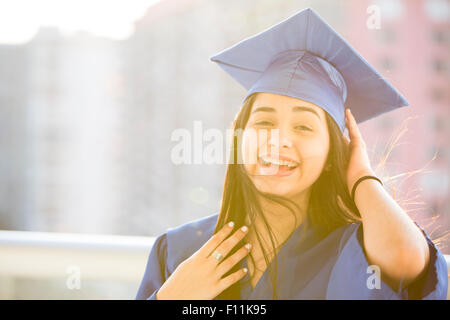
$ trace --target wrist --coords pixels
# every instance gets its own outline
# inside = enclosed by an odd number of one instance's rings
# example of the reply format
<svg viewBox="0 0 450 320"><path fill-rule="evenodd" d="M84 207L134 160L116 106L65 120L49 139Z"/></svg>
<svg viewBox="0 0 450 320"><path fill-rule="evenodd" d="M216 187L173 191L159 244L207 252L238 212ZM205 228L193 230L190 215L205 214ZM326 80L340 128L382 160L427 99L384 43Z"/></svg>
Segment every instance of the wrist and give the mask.
<svg viewBox="0 0 450 320"><path fill-rule="evenodd" d="M383 185L383 182L379 178L374 175L365 175L361 177L355 182L355 183L352 188L351 195L351 197L354 203L356 204L357 200L356 199L356 190L361 186L359 185L363 183L366 181L371 181L375 183L377 185Z"/></svg>
<svg viewBox="0 0 450 320"><path fill-rule="evenodd" d="M352 189L357 181L361 178L365 176L376 176L375 172L372 169L368 168L359 171L351 176L352 177L348 178L347 183L349 192L351 195Z"/></svg>

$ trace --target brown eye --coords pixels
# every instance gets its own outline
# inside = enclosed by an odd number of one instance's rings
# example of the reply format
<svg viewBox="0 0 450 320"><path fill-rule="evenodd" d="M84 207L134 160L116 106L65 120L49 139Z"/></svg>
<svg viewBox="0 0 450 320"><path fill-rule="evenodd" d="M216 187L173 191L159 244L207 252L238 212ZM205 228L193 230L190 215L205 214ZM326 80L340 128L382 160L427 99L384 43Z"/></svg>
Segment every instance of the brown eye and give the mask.
<svg viewBox="0 0 450 320"><path fill-rule="evenodd" d="M300 126L296 126L296 128L300 128L300 130L312 131L313 130L308 127L303 125L298 125Z"/></svg>
<svg viewBox="0 0 450 320"><path fill-rule="evenodd" d="M271 122L267 121L258 121L260 122L256 122L255 125L262 126L268 126L273 125Z"/></svg>

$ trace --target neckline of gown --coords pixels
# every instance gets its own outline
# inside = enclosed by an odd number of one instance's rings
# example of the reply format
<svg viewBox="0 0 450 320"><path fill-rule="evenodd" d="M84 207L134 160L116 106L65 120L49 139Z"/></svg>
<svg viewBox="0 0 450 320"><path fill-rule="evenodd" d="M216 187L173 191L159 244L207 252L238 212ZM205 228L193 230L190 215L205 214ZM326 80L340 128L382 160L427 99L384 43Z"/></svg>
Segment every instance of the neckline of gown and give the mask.
<svg viewBox="0 0 450 320"><path fill-rule="evenodd" d="M303 221L287 238L284 242L280 247L278 251L272 259L256 283L254 288L251 286L250 276L247 272L246 276L240 280L244 282L249 281L243 288L244 292L248 293L248 297L254 292L261 286L261 282L265 279L266 275L268 272L269 267L271 267L274 262L275 258L279 261L282 256L284 255L286 250L291 247L290 243L294 243L299 240L301 235L304 233L305 228L305 224ZM307 222L308 228L306 228L306 235L304 240L311 234L312 230L310 223L309 216L307 216ZM248 265L247 261L248 255L241 262L241 267L245 266L248 270Z"/></svg>

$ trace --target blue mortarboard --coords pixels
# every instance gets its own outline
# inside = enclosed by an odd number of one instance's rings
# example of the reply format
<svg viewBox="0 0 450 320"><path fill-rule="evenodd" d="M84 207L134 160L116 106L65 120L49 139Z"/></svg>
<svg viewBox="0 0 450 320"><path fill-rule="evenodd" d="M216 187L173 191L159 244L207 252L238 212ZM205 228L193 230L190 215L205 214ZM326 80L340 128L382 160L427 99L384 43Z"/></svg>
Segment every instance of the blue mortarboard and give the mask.
<svg viewBox="0 0 450 320"><path fill-rule="evenodd" d="M254 92L269 92L306 100L322 108L330 114L343 132L345 128L345 107L350 108L357 122L361 122L397 108L409 105L408 101L381 75L346 42L339 34L311 9L307 8L283 21L212 56L210 60L215 62L248 90L244 100Z"/></svg>

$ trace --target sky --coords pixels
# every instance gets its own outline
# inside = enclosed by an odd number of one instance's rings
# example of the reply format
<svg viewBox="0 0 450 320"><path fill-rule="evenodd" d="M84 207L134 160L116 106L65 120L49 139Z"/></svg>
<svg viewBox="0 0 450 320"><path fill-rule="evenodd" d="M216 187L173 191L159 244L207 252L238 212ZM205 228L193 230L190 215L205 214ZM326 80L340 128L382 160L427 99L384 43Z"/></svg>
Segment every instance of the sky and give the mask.
<svg viewBox="0 0 450 320"><path fill-rule="evenodd" d="M40 26L58 26L64 36L77 31L87 31L95 35L117 40L124 40L133 33L133 21L144 15L148 7L162 0L0 0L0 44L20 44L29 41L35 34ZM434 19L440 21L449 21L449 0L428 0L424 2L426 12ZM401 0L377 0L373 2L383 6L383 15L402 14Z"/></svg>
<svg viewBox="0 0 450 320"><path fill-rule="evenodd" d="M126 39L133 31L133 21L144 15L149 6L163 0L0 0L0 44L20 44L29 41L36 33L40 26L56 26L60 28L62 34L68 35L77 31L88 31L95 35L118 40Z"/></svg>

